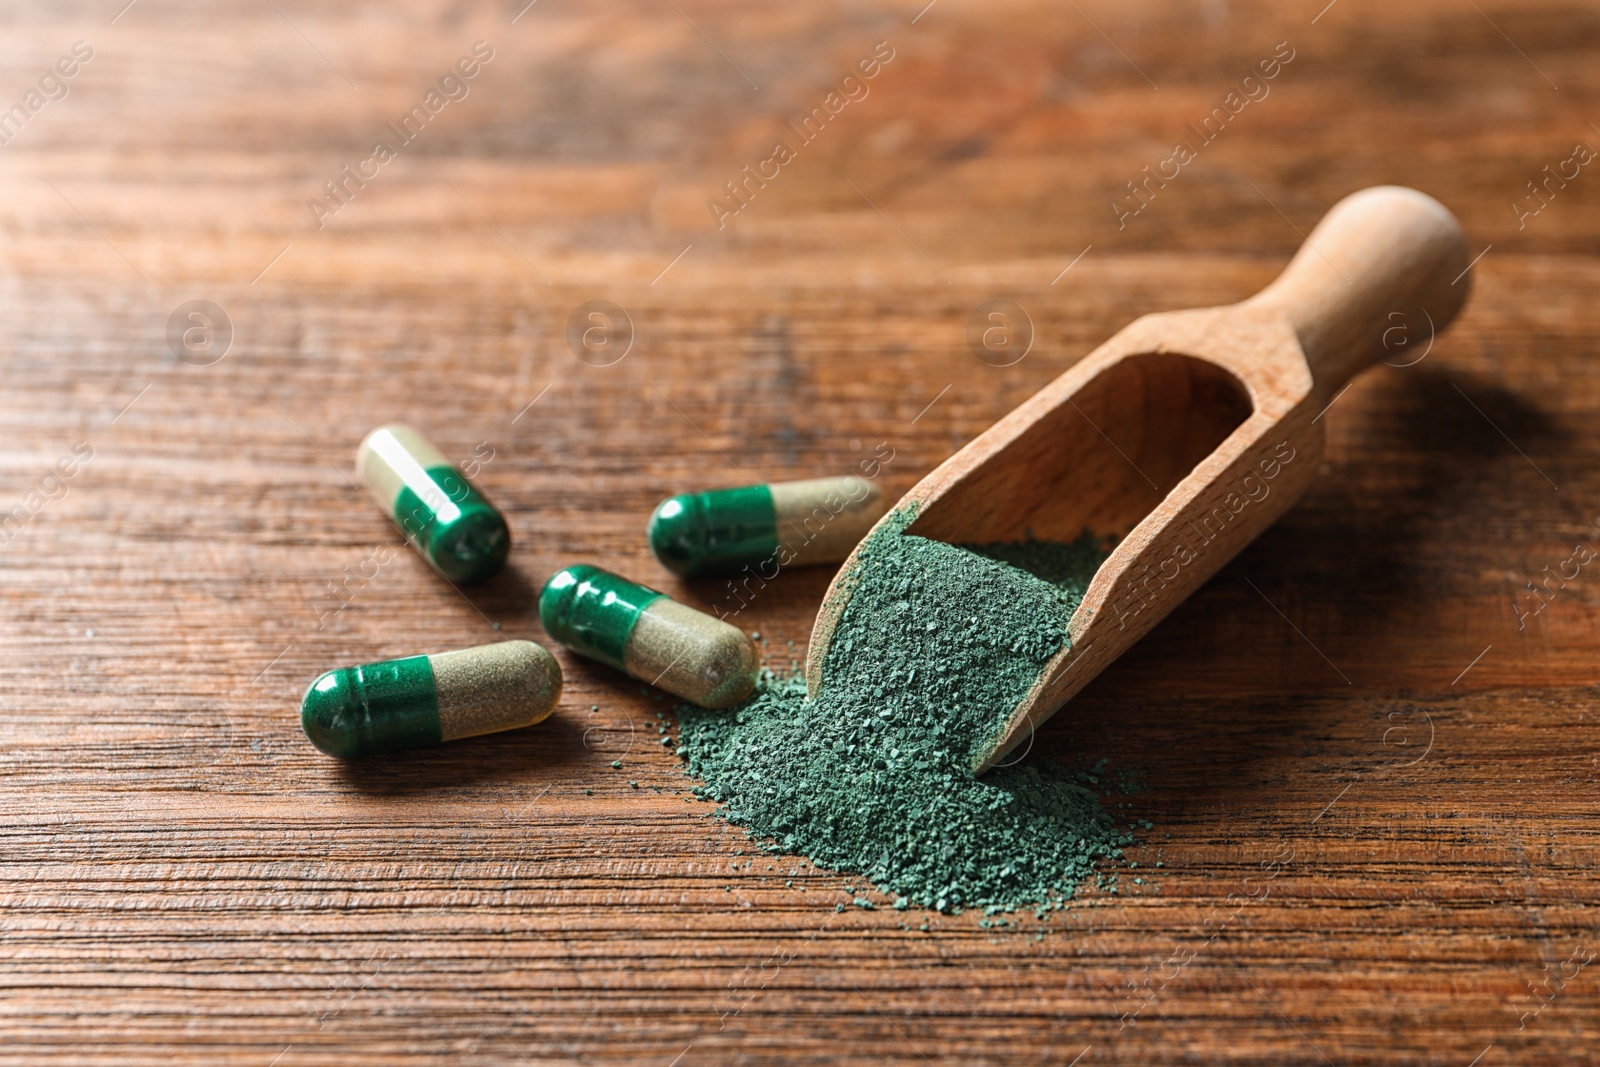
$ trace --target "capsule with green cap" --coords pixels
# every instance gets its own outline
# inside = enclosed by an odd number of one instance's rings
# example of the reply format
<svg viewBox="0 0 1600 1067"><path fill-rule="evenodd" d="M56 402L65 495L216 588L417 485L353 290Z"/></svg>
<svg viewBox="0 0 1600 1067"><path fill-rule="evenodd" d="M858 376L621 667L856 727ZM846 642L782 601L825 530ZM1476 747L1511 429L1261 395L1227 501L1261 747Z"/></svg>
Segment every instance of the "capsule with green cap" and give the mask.
<svg viewBox="0 0 1600 1067"><path fill-rule="evenodd" d="M436 571L452 582L477 582L492 576L504 563L510 548L510 531L501 513L420 433L405 425L388 425L370 432L357 452L357 472L377 502Z"/></svg>
<svg viewBox="0 0 1600 1067"><path fill-rule="evenodd" d="M760 667L759 655L751 639L734 626L682 604L664 594L592 565L575 565L560 570L544 585L539 604L541 621L551 637L577 652L706 708L726 708L738 703L753 693Z"/></svg>
<svg viewBox="0 0 1600 1067"><path fill-rule="evenodd" d="M703 577L733 574L748 566L761 569L841 562L887 510L888 504L878 488L857 475L750 486L674 496L658 505L650 521L648 533L653 552L664 566L683 577Z"/></svg>
<svg viewBox="0 0 1600 1067"><path fill-rule="evenodd" d="M515 640L438 654L416 656L328 671L311 683L302 701L302 727L313 744L329 756L352 758L396 751L533 725L547 718L558 702L563 682L559 665L550 651L531 641Z"/></svg>

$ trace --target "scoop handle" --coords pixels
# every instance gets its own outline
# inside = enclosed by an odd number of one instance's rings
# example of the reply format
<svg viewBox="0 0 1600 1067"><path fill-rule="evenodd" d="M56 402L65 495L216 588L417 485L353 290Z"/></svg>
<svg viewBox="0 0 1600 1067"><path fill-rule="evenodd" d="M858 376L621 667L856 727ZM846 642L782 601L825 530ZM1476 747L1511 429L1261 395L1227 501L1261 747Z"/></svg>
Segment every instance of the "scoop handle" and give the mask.
<svg viewBox="0 0 1600 1067"><path fill-rule="evenodd" d="M1243 306L1278 310L1290 319L1307 358L1318 393L1326 400L1349 379L1382 356L1411 360L1457 315L1471 288L1469 249L1462 228L1450 211L1427 194L1397 185L1363 189L1338 202L1322 219L1282 274Z"/></svg>

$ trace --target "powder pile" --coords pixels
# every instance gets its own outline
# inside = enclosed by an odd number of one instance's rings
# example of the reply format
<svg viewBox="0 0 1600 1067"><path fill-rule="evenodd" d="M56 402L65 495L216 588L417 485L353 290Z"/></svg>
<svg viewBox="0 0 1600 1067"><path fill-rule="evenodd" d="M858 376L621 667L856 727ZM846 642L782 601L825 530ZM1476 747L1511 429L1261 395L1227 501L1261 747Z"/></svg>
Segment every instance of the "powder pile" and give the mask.
<svg viewBox="0 0 1600 1067"><path fill-rule="evenodd" d="M689 773L706 783L694 792L722 804L721 815L750 831L770 851L804 855L823 868L859 873L905 902L950 913L977 906L992 912L1058 904L1133 839L1102 806L1093 776L1035 758L975 779L969 768L975 744L992 736L1066 640L1066 623L1105 554L1090 536L1072 544L1033 541L1014 545L958 546L902 533L914 516L900 513L863 547L851 599L836 628L824 669L823 693L809 701L799 680L767 681L750 700L729 711L680 708L680 749Z"/></svg>

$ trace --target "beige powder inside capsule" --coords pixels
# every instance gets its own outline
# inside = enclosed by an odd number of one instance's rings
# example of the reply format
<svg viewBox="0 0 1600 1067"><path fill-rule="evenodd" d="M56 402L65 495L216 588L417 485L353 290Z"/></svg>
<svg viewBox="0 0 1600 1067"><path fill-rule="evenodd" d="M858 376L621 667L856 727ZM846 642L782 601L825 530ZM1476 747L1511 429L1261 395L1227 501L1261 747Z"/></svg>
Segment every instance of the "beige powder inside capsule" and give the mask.
<svg viewBox="0 0 1600 1067"><path fill-rule="evenodd" d="M428 658L434 671L442 740L448 741L527 726L544 720L557 705L563 682L559 664L548 650L530 641L505 641L489 645L432 655Z"/></svg>

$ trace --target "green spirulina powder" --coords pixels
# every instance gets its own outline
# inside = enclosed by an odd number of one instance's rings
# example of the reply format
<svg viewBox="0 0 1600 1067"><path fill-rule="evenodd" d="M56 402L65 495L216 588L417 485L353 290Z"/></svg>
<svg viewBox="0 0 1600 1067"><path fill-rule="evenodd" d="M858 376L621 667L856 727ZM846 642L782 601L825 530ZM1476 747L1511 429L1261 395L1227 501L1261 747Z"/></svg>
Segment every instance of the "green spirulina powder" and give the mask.
<svg viewBox="0 0 1600 1067"><path fill-rule="evenodd" d="M974 745L993 734L1067 640L1067 621L1106 554L1089 534L1074 544L1033 541L1004 545L958 546L903 533L914 515L900 512L863 547L852 596L830 643L821 696L807 701L802 680L768 680L748 701L729 711L680 708L680 749L690 773L705 782L694 793L721 803L719 814L749 830L770 851L805 855L820 867L858 873L914 904L952 913L973 906L995 911L1053 904L1070 897L1105 857L1118 858L1134 838L1103 807L1092 776L1037 758L975 778L969 769Z"/></svg>

